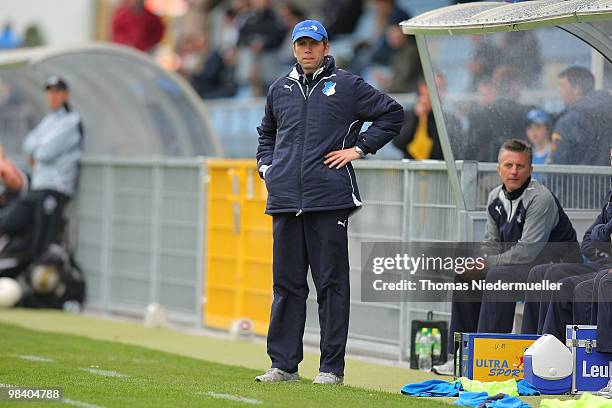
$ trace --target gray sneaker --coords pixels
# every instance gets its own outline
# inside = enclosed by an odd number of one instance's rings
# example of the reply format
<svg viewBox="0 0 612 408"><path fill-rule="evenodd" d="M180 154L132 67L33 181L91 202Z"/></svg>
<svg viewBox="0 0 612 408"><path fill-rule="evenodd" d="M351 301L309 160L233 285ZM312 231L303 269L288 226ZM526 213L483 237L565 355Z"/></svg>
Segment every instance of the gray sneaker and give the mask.
<svg viewBox="0 0 612 408"><path fill-rule="evenodd" d="M597 395L600 396L607 398L612 398L612 392L611 394L612 384L612 376L606 386L597 392Z"/></svg>
<svg viewBox="0 0 612 408"><path fill-rule="evenodd" d="M454 373L454 359L452 358L445 363L440 365L435 365L433 366L431 371L439 375L448 376L452 376Z"/></svg>
<svg viewBox="0 0 612 408"><path fill-rule="evenodd" d="M258 382L273 382L294 381L299 381L300 378L297 372L293 373L289 373L277 368L270 368L267 372L254 378Z"/></svg>
<svg viewBox="0 0 612 408"><path fill-rule="evenodd" d="M313 384L329 384L342 385L344 377L342 376L338 376L333 373L320 372L317 376L313 381Z"/></svg>

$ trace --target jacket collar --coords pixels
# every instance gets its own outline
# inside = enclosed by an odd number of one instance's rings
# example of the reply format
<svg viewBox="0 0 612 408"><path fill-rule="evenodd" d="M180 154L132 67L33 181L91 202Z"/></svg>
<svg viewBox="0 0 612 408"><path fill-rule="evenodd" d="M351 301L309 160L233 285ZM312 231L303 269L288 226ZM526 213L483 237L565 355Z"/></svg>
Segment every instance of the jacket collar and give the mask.
<svg viewBox="0 0 612 408"><path fill-rule="evenodd" d="M329 55L324 57L323 63L314 73L312 79L314 81L321 77L326 76L332 73L335 68L335 59ZM306 81L306 75L303 70L299 63L296 63L289 74L290 78L300 81Z"/></svg>
<svg viewBox="0 0 612 408"><path fill-rule="evenodd" d="M502 185L502 189L505 196L508 200L514 200L520 197L528 186L530 185L531 181L531 177L529 177L523 185L516 190L509 192L506 189L505 185Z"/></svg>

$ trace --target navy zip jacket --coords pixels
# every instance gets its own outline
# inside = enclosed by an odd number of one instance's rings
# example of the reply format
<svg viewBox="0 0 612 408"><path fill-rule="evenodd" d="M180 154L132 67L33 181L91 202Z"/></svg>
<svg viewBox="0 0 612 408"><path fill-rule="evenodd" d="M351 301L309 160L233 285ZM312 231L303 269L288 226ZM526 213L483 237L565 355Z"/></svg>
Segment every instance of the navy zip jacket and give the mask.
<svg viewBox="0 0 612 408"><path fill-rule="evenodd" d="M324 164L324 156L332 151L358 146L367 154L373 154L398 134L403 122L403 108L396 101L366 83L362 78L335 67L334 57L326 56L322 67L313 74L311 79L306 77L298 63L288 75L277 80L271 85L268 92L264 118L258 128L259 142L257 153L258 169L266 184L268 192L266 214L289 212L297 213L360 207L362 203L356 183L354 171L350 163L340 169L330 168ZM366 132L359 133L364 122L373 122Z"/></svg>
<svg viewBox="0 0 612 408"><path fill-rule="evenodd" d="M612 234L612 189L606 195L603 208L598 216L591 226L587 230L584 235L581 245L581 253L590 261L598 264L607 265L612 263L611 252L611 239L610 234Z"/></svg>

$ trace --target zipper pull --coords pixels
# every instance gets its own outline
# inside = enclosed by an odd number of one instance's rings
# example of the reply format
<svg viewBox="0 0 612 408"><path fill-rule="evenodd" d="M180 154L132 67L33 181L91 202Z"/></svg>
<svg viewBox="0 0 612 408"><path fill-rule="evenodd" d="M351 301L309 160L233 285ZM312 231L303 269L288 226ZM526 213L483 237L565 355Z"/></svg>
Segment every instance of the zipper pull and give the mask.
<svg viewBox="0 0 612 408"><path fill-rule="evenodd" d="M296 217L300 216L302 214L303 210L301 209L296 213Z"/></svg>

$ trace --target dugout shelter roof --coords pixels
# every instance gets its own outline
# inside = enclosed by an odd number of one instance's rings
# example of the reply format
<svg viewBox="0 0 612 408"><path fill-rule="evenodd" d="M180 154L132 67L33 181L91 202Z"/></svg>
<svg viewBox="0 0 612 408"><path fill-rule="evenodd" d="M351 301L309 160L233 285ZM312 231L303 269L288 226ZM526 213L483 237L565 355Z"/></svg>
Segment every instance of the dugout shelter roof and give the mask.
<svg viewBox="0 0 612 408"><path fill-rule="evenodd" d="M45 79L51 75L57 75L65 79L69 85L72 96L72 105L81 114L85 131L85 150L87 154L127 156L165 156L186 157L202 155L209 156L221 155L220 143L211 126L204 104L188 84L179 76L163 69L148 55L123 46L103 43L93 43L74 47L43 47L0 52L0 139L8 154L19 153L24 136L47 112L44 90Z"/></svg>

